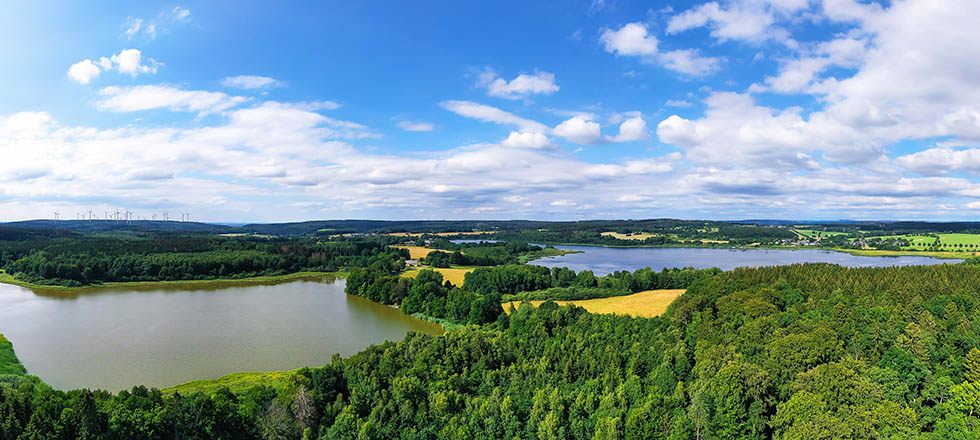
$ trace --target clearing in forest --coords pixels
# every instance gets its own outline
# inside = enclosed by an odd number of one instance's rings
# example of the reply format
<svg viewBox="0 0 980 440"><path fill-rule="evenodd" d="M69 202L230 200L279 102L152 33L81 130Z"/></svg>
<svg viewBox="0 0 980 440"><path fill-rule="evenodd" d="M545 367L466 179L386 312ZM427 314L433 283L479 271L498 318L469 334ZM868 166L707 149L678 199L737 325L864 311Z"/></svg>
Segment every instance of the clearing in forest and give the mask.
<svg viewBox="0 0 980 440"><path fill-rule="evenodd" d="M444 280L450 281L454 285L458 287L462 287L466 273L472 272L473 268L462 268L458 267L448 268L432 268L424 267L419 269L414 269L408 270L402 273L402 276L413 278L419 274L420 270L429 269L436 271L442 274Z"/></svg>
<svg viewBox="0 0 980 440"><path fill-rule="evenodd" d="M648 290L628 295L585 300L561 301L553 301L560 305L573 304L584 308L591 313L602 314L614 314L638 317L653 317L661 315L674 300L684 293L685 289L664 289L660 290ZM505 311L509 313L511 306L517 308L521 302L516 301L504 304ZM546 301L538 300L528 301L535 307Z"/></svg>
<svg viewBox="0 0 980 440"><path fill-rule="evenodd" d="M408 250L410 254L410 258L417 260L426 257L427 255L436 250L420 246L409 246L395 246L394 247Z"/></svg>
<svg viewBox="0 0 980 440"><path fill-rule="evenodd" d="M635 240L640 241L657 236L657 234L643 232L629 233L627 234L615 232L602 232L601 235L610 237L615 238L621 240Z"/></svg>

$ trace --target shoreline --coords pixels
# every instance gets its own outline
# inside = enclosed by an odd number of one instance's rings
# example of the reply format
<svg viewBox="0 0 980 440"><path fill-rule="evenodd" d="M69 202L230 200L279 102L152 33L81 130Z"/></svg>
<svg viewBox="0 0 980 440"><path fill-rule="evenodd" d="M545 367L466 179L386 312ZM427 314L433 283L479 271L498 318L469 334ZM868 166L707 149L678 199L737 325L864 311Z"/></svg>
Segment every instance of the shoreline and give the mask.
<svg viewBox="0 0 980 440"><path fill-rule="evenodd" d="M916 257L923 257L952 260L965 260L976 256L969 252L926 251L916 251L863 249L852 249L836 248L831 250L845 253L856 256L877 257L901 257L905 256Z"/></svg>
<svg viewBox="0 0 980 440"><path fill-rule="evenodd" d="M856 256L881 257L900 257L904 256L921 257L956 260L963 260L973 257L970 252L918 251L901 251L866 249L851 249L820 246L809 246L805 247L795 246L755 246L743 245L739 246L725 245L705 245L683 244L661 245L637 245L633 246L579 243L565 243L543 242L539 244L555 246L566 246L595 247L615 249L676 249L680 248L697 249L742 250L775 250L794 251L817 250L846 253Z"/></svg>
<svg viewBox="0 0 980 440"><path fill-rule="evenodd" d="M277 284L286 282L302 280L311 280L316 278L328 276L342 278L347 274L343 271L329 272L306 271L280 275L271 275L241 278L225 278L194 280L129 281L125 282L108 282L100 284L77 286L66 286L48 285L32 283L17 279L4 271L0 271L0 283L18 286L35 291L57 292L64 293L77 293L117 288L138 288L143 289L161 287L217 287L243 285Z"/></svg>

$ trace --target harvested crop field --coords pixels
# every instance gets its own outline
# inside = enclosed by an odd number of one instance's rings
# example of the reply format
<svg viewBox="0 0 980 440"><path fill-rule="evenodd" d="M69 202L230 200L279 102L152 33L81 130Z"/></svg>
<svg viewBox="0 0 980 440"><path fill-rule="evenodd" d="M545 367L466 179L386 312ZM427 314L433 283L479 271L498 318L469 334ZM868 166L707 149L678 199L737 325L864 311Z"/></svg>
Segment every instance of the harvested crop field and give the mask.
<svg viewBox="0 0 980 440"><path fill-rule="evenodd" d="M573 304L584 308L592 313L601 314L614 314L638 317L653 317L661 315L674 300L686 291L683 289L666 289L662 290L648 290L629 295L585 300L565 301L554 301L560 305ZM504 303L504 310L509 313L511 305L515 307L519 306L519 302ZM529 302L536 307L546 301L535 300Z"/></svg>
<svg viewBox="0 0 980 440"><path fill-rule="evenodd" d="M430 253L435 250L421 246L394 246L394 247L408 250L410 254L410 258L417 260L425 257Z"/></svg>
<svg viewBox="0 0 980 440"><path fill-rule="evenodd" d="M657 234L653 234L649 233L641 232L625 234L616 232L602 232L601 235L614 238L621 240L635 240L640 241L657 236Z"/></svg>
<svg viewBox="0 0 980 440"><path fill-rule="evenodd" d="M466 273L471 272L474 268L457 268L425 268L408 270L402 273L402 276L413 278L418 275L420 270L429 269L439 272L443 275L443 279L449 281L457 287L462 287Z"/></svg>

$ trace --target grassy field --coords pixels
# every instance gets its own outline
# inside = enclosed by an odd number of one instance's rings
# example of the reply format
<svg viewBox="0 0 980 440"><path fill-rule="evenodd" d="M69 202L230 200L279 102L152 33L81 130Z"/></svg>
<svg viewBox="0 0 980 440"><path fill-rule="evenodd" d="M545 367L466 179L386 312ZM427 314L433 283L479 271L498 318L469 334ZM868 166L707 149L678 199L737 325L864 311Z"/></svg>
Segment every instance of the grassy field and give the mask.
<svg viewBox="0 0 980 440"><path fill-rule="evenodd" d="M802 238L810 239L815 238L827 238L840 235L847 235L846 233L840 232L826 231L822 231L810 229L794 229L792 230Z"/></svg>
<svg viewBox="0 0 980 440"><path fill-rule="evenodd" d="M31 283L17 279L0 269L0 283L16 285L34 290L72 292L96 289L115 288L132 288L179 287L198 288L235 286L257 284L272 284L300 280L312 280L327 277L343 276L342 272L299 272L291 274L234 279L190 280L133 282L110 282L97 285L74 287L44 285Z"/></svg>
<svg viewBox="0 0 980 440"><path fill-rule="evenodd" d="M413 278L418 275L419 271L423 269L432 269L442 274L444 279L459 287L463 285L465 274L475 269L471 267L455 267L451 268L423 268L411 269L404 272L401 275L405 277Z"/></svg>
<svg viewBox="0 0 980 440"><path fill-rule="evenodd" d="M601 314L614 314L638 317L653 317L661 315L675 299L684 293L685 289L671 289L667 290L648 290L629 295L585 300L565 301L554 301L561 305L572 304L582 307L592 313ZM503 305L505 310L509 313L511 306L515 307L519 306L520 302L511 302ZM536 307L546 301L536 300L529 302Z"/></svg>
<svg viewBox="0 0 980 440"><path fill-rule="evenodd" d="M920 235L895 235L870 237L868 238L889 239L902 239L911 243L907 246L903 247L904 250L917 250L921 251L932 250L938 243L940 252L961 252L965 253L980 252L980 234L950 233L940 233L942 234Z"/></svg>
<svg viewBox="0 0 980 440"><path fill-rule="evenodd" d="M12 344L4 335L0 334L0 375L22 375L26 374L26 370L17 357L14 351Z"/></svg>
<svg viewBox="0 0 980 440"><path fill-rule="evenodd" d="M214 379L196 380L160 390L166 393L174 393L178 392L184 396L196 392L201 392L207 394L212 394L222 387L226 387L234 393L242 392L256 385L262 385L280 389L286 385L296 375L296 371L272 371L268 372L236 372Z"/></svg>
<svg viewBox="0 0 980 440"><path fill-rule="evenodd" d="M410 258L417 260L426 257L427 255L436 250L420 246L394 246L394 247L408 250L410 254Z"/></svg>

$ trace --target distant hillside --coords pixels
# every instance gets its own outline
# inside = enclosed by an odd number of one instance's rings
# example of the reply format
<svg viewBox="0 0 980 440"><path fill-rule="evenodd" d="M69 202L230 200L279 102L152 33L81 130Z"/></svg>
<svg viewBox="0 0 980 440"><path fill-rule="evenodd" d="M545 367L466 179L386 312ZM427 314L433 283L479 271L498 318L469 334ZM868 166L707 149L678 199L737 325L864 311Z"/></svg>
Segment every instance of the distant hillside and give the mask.
<svg viewBox="0 0 980 440"><path fill-rule="evenodd" d="M0 234L29 233L45 235L60 234L68 231L82 233L126 231L219 233L248 233L287 236L358 233L424 232L429 233L479 231L514 231L544 229L555 231L645 231L675 228L714 228L738 225L754 225L762 227L783 228L792 225L831 225L870 232L893 232L898 233L927 232L969 232L980 233L980 222L846 221L805 221L756 219L732 221L687 220L669 219L558 221L504 220L381 220L350 219L346 220L317 220L298 222L238 224L234 225L195 222L161 221L36 220L0 223Z"/></svg>
<svg viewBox="0 0 980 440"><path fill-rule="evenodd" d="M125 231L183 232L221 233L236 230L236 228L224 225L194 222L164 221L128 221L80 220L29 220L25 221L11 222L0 224L0 228L32 230L36 232L56 230L87 233L100 232Z"/></svg>

